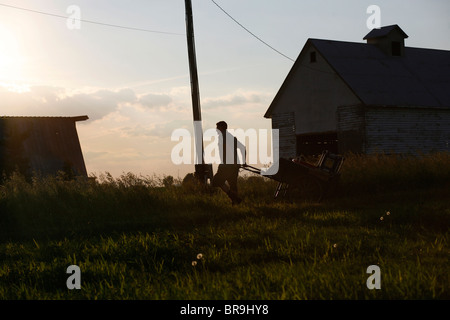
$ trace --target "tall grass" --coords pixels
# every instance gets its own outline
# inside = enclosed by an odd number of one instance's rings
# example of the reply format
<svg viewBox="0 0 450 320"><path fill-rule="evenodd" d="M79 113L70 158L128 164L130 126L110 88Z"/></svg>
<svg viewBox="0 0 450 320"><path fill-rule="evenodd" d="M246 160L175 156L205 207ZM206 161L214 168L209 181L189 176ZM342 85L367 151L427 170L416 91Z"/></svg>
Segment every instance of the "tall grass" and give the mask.
<svg viewBox="0 0 450 320"><path fill-rule="evenodd" d="M259 176L240 177L239 188L244 200L240 206L233 206L222 192L162 177L144 177L128 173L116 178L107 173L90 179L65 180L63 176L34 178L29 182L19 175L12 175L0 188L0 298L5 299L449 299L448 244L450 220L450 201L449 197L450 157L447 153L413 158L404 158L381 155L366 157L353 155L346 158L337 192L320 203L300 201L274 201L272 197L276 182ZM82 269L82 290L66 289L66 268L74 263ZM373 264L380 266L382 274L382 290L369 290L365 284L367 277L366 268Z"/></svg>
<svg viewBox="0 0 450 320"><path fill-rule="evenodd" d="M347 155L342 169L341 188L347 193L388 192L407 189L424 189L432 187L438 187L449 186L450 176L450 153L437 153L418 156L393 155L379 154L369 156L352 154Z"/></svg>

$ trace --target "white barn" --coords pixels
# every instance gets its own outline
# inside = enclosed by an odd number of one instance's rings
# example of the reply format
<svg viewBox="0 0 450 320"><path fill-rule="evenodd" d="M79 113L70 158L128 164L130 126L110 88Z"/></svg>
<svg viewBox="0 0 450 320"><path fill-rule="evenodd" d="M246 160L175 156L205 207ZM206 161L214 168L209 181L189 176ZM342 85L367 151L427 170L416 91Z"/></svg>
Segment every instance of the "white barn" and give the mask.
<svg viewBox="0 0 450 320"><path fill-rule="evenodd" d="M319 154L324 150L339 153L351 152L368 154L377 152L410 154L449 151L450 133L450 51L405 47L406 34L397 24L372 30L364 37L365 43L356 43L330 40L308 39L301 52L264 116L272 119L272 127L280 129L280 157L291 158L301 155Z"/></svg>

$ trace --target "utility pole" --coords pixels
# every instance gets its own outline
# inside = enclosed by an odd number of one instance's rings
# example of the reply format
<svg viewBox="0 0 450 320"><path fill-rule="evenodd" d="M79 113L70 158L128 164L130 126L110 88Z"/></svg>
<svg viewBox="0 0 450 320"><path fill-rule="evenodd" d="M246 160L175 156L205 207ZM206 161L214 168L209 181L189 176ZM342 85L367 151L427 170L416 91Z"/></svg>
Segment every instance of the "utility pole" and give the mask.
<svg viewBox="0 0 450 320"><path fill-rule="evenodd" d="M192 4L190 0L185 0L186 20L187 42L190 73L191 87L192 105L193 111L195 148L196 152L195 157L196 160L195 165L195 176L201 180L202 182L206 184L208 178L211 178L212 174L212 165L206 165L204 161L204 156L203 135L199 87L195 47L194 34Z"/></svg>
<svg viewBox="0 0 450 320"><path fill-rule="evenodd" d="M200 99L198 78L195 48L194 32L193 23L193 16L191 0L185 0L186 12L186 26L187 36L188 52L190 72L192 102L194 121L200 121L202 120L201 116Z"/></svg>

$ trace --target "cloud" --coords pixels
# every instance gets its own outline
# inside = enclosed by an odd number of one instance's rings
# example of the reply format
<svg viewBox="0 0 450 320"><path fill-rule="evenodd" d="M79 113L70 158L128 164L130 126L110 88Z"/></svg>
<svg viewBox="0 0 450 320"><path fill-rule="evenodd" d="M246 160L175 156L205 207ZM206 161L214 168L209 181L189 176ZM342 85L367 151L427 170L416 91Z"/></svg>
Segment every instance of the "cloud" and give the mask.
<svg viewBox="0 0 450 320"><path fill-rule="evenodd" d="M126 126L123 126L117 129L118 133L123 137L132 138L150 138L165 139L169 141L174 129L181 128L186 128L187 124L191 124L190 122L183 119L177 119L173 120L169 119L162 119L156 120L156 118L153 120L149 118L147 122L142 120L140 122L137 118L133 123L128 122Z"/></svg>
<svg viewBox="0 0 450 320"><path fill-rule="evenodd" d="M156 111L164 113L183 113L188 110L186 96L184 88L175 88L167 93L149 92L142 94L137 94L132 88L127 88L118 90L102 89L88 89L72 92L64 88L51 86L32 86L20 92L14 91L9 87L0 84L0 100L2 104L1 114L7 116L69 116L88 115L91 121L99 120L118 111L122 115L130 114L133 118L139 110L140 117L142 112Z"/></svg>
<svg viewBox="0 0 450 320"><path fill-rule="evenodd" d="M134 104L137 100L136 94L130 89L124 89L119 91L102 90L92 93L82 93L67 97L56 104L56 107L64 113L70 113L87 114L91 120L98 120L115 111L120 105L127 104Z"/></svg>
<svg viewBox="0 0 450 320"><path fill-rule="evenodd" d="M158 107L165 107L169 105L173 100L172 97L167 94L156 94L150 93L139 97L139 98L138 102L144 107L152 109Z"/></svg>
<svg viewBox="0 0 450 320"><path fill-rule="evenodd" d="M32 86L27 91L19 93L11 91L4 87L0 87L0 99L3 103L2 114L9 116L67 116L88 115L91 120L97 120L102 118L118 109L119 106L126 104L132 104L137 102L137 97L134 91L130 89L124 89L116 91L112 90L98 90L91 92L81 92L72 94L63 88L47 86Z"/></svg>
<svg viewBox="0 0 450 320"><path fill-rule="evenodd" d="M225 96L213 98L205 98L202 104L205 108L217 108L231 106L240 106L251 103L260 103L262 99L261 98L260 93L246 92L235 92L237 93L230 94Z"/></svg>
<svg viewBox="0 0 450 320"><path fill-rule="evenodd" d="M109 153L105 151L93 151L89 150L89 151L84 152L84 156L90 159L91 160L95 160L99 159L100 160L108 158L109 155L110 157L110 153Z"/></svg>
<svg viewBox="0 0 450 320"><path fill-rule="evenodd" d="M77 123L77 129L86 163L89 172L102 171L109 171L119 174L123 171L146 172L150 171L183 173L184 167L175 166L170 159L171 151L176 142L170 140L174 129L185 128L193 134L193 123L190 90L189 86L174 87L165 92L137 92L130 88L117 90L92 88L74 91L56 86L34 86L15 92L12 87L0 85L1 115L12 116L69 116L88 115L91 120ZM203 130L215 128L215 123L220 120L227 120L231 128L259 128L271 123L262 118L270 98L266 92L240 90L226 95L202 99ZM191 166L185 170L192 170Z"/></svg>

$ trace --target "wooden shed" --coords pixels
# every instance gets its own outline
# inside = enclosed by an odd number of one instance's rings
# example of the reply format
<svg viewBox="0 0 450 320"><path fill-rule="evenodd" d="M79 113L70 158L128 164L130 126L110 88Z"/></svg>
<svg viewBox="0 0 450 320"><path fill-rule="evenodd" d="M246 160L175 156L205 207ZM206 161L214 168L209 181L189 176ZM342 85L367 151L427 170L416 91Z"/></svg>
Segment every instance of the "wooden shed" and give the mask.
<svg viewBox="0 0 450 320"><path fill-rule="evenodd" d="M76 128L76 122L88 120L88 116L79 116L75 117L0 117L0 168L3 173L7 173L17 170L28 176L35 174L46 175L53 175L61 171L78 176L87 176L85 164Z"/></svg>
<svg viewBox="0 0 450 320"><path fill-rule="evenodd" d="M264 116L272 119L272 127L280 129L280 157L289 158L304 154L319 154L324 150L340 153L351 152L371 154L379 152L390 153L408 153L413 154L440 151L450 151L450 51L405 47L406 34L397 24L372 30L364 37L365 43L358 43L330 40L308 39L300 54Z"/></svg>

